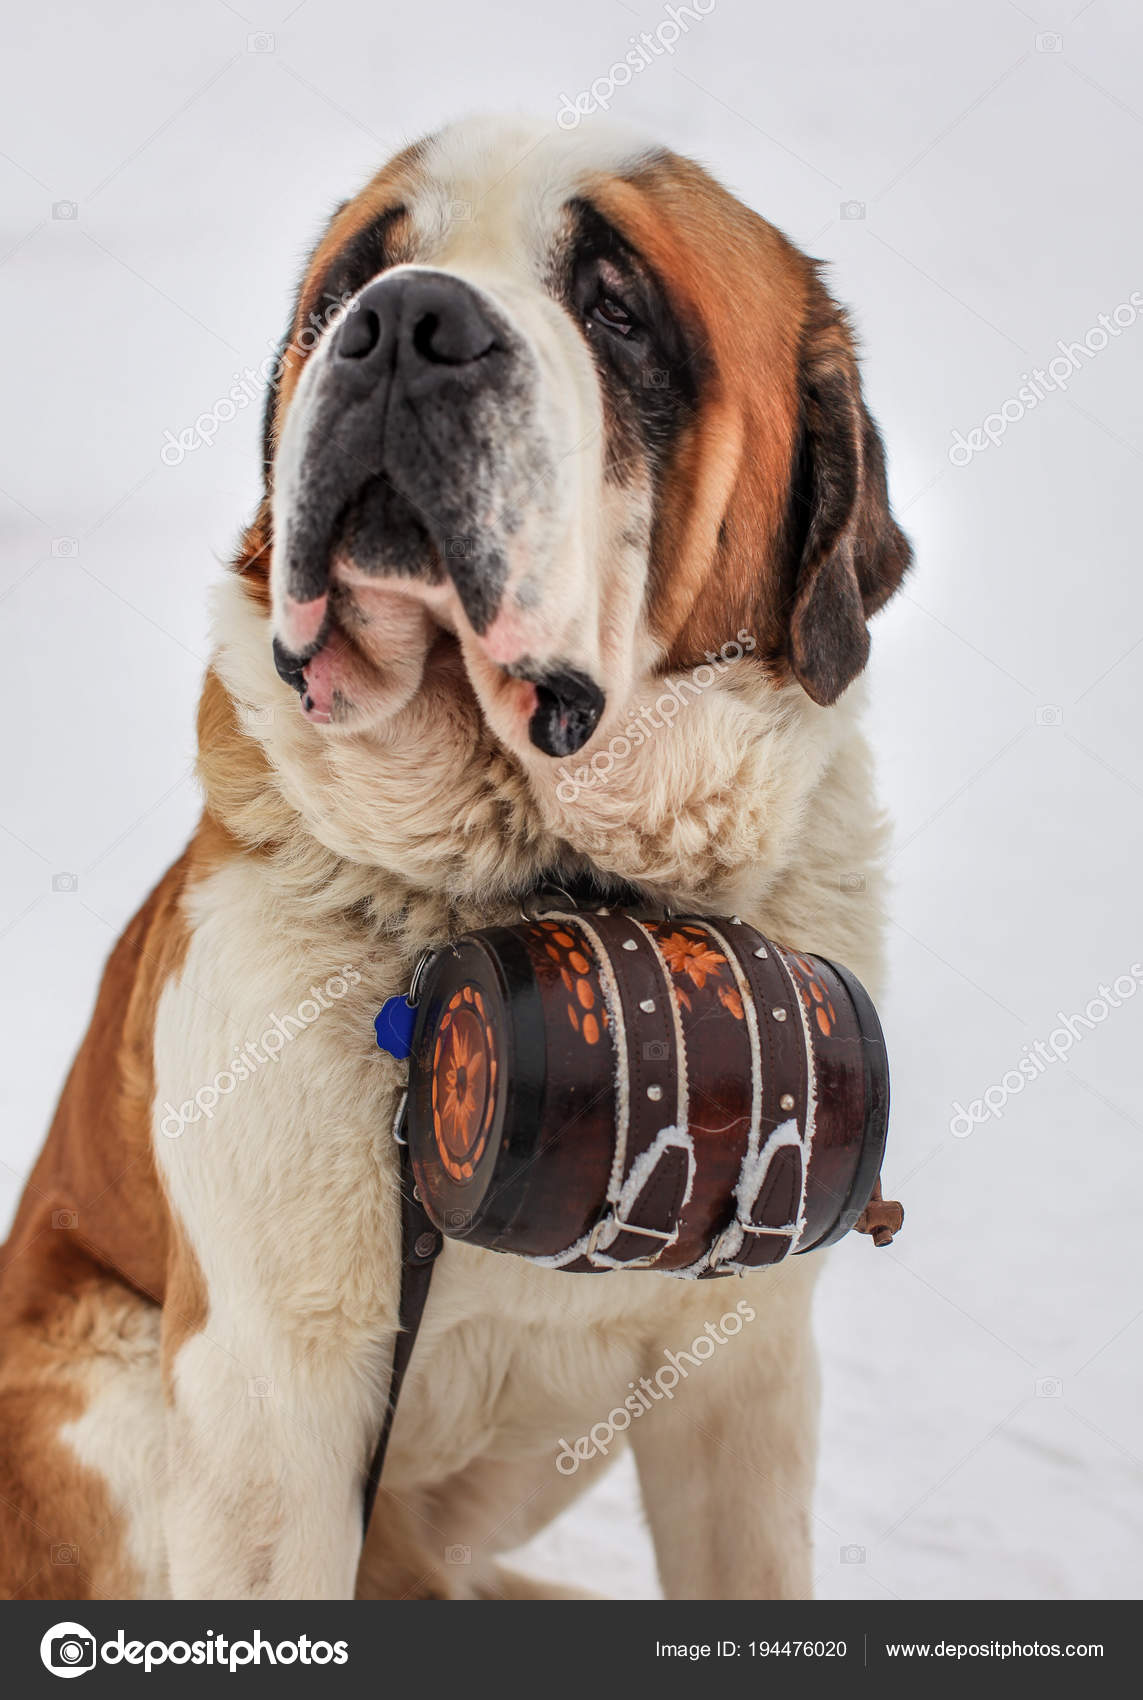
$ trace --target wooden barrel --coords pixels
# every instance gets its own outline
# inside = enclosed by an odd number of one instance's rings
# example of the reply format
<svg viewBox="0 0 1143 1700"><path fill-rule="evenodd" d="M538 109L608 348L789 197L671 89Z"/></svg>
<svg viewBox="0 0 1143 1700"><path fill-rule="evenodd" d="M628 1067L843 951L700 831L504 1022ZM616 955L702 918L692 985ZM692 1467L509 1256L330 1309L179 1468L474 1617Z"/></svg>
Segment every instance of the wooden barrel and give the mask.
<svg viewBox="0 0 1143 1700"><path fill-rule="evenodd" d="M829 961L778 946L737 917L654 920L605 909L547 911L520 925L473 931L436 953L423 975L411 1050L407 1134L417 1187L428 1214L445 1234L577 1272L640 1266L697 1278L746 1271L831 1243L857 1222L878 1181L887 1132L889 1093L886 1047L872 1001L850 973Z"/></svg>

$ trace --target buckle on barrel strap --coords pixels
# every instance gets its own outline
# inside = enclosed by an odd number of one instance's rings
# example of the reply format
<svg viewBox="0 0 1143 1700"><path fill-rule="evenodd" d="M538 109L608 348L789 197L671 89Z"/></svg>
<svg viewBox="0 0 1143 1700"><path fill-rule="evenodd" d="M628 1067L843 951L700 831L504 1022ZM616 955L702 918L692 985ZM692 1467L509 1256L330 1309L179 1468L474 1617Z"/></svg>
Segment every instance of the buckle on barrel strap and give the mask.
<svg viewBox="0 0 1143 1700"><path fill-rule="evenodd" d="M679 1231L678 1216L690 1198L695 1172L693 1141L688 1131L669 1126L660 1130L653 1143L635 1161L610 1211L597 1222L589 1235L586 1254L590 1259L607 1267L645 1267L654 1263L664 1250L677 1242ZM653 1227L629 1220L641 1202L652 1190L662 1173L662 1165L680 1152L685 1160L685 1173L674 1204L674 1219L668 1227ZM658 1243L642 1257L629 1258L607 1257L607 1248L615 1243L624 1232Z"/></svg>
<svg viewBox="0 0 1143 1700"><path fill-rule="evenodd" d="M734 1262L741 1250L746 1235L784 1237L794 1246L802 1225L800 1218L781 1224L758 1224L753 1221L752 1214L769 1174L771 1162L778 1151L787 1147L798 1150L802 1161L802 1193L804 1197L806 1148L795 1118L790 1118L770 1130L757 1154L744 1154L738 1181L735 1188L736 1215L714 1243L708 1256L707 1268L713 1270Z"/></svg>
<svg viewBox="0 0 1143 1700"><path fill-rule="evenodd" d="M589 1236L585 1254L590 1260L599 1262L607 1267L626 1268L646 1267L655 1262L664 1249L676 1242L678 1237L678 1226L669 1231L651 1228L628 1222L616 1212L603 1217L596 1223ZM657 1248L644 1256L630 1259L611 1258L606 1256L606 1247L601 1248L599 1243L604 1231L611 1230L606 1244L611 1245L625 1232L660 1242Z"/></svg>

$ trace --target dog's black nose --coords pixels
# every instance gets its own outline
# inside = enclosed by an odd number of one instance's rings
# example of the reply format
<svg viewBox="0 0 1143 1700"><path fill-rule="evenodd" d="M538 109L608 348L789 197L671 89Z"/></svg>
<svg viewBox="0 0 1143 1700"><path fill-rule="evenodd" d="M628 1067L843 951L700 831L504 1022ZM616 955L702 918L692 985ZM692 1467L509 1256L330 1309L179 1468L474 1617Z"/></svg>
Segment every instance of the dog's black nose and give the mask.
<svg viewBox="0 0 1143 1700"><path fill-rule="evenodd" d="M496 347L496 335L484 312L477 292L461 279L447 274L412 271L378 279L364 290L346 316L338 332L334 352L335 360L377 376L395 366L457 368L479 361Z"/></svg>

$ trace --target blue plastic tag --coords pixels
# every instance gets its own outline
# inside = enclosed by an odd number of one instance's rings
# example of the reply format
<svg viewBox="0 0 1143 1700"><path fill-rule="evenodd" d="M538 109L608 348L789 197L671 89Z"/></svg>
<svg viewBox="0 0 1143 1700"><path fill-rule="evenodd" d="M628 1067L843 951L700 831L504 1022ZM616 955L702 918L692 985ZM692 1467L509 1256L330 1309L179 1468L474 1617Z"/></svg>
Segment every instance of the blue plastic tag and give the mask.
<svg viewBox="0 0 1143 1700"><path fill-rule="evenodd" d="M374 1024L378 1046L398 1060L405 1060L410 1056L412 1036L416 1018L416 1008L409 1004L402 994L388 998L377 1015Z"/></svg>

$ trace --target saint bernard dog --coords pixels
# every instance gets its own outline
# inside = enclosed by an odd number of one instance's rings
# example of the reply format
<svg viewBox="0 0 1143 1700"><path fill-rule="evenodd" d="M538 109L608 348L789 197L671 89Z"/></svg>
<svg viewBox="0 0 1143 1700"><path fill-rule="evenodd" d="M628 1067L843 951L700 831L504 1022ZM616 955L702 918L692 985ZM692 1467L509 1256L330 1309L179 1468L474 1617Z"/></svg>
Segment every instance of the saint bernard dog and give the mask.
<svg viewBox="0 0 1143 1700"><path fill-rule="evenodd" d="M817 1378L809 1315L819 1253L728 1284L621 1271L587 1280L451 1240L445 1245L395 1422L381 1493L362 1539L363 1478L385 1406L399 1292L398 1170L391 1130L405 1068L375 1048L371 1018L427 947L467 928L511 921L545 880L750 920L769 935L846 963L878 994L884 833L860 719L869 620L901 582L911 551L889 512L882 442L863 401L851 330L810 259L689 160L606 130L480 119L462 122L402 151L334 215L307 264L266 408L264 494L218 597L197 729L203 812L191 842L122 934L6 1247L0 1286L0 1559L5 1593L18 1598L521 1598L555 1592L500 1563L593 1482L626 1442L633 1451L664 1593L671 1598L790 1598L811 1592ZM743 1295L754 1320L640 1421L557 1467L669 1353L684 1349Z"/></svg>

